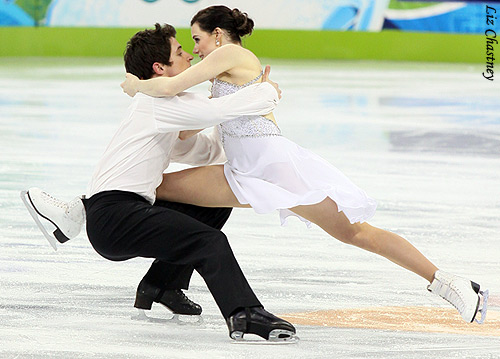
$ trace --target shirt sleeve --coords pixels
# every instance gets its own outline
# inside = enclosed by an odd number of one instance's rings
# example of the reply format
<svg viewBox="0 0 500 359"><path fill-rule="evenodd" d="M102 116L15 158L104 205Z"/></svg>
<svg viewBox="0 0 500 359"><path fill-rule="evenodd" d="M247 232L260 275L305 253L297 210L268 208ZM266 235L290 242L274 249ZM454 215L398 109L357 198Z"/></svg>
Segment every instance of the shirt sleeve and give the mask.
<svg viewBox="0 0 500 359"><path fill-rule="evenodd" d="M244 88L231 95L211 99L199 94L184 92L172 97L158 98L153 98L154 114L159 132L166 132L207 128L228 120L247 115L264 115L273 111L279 102L278 95L273 86L266 82L265 83L255 84Z"/></svg>
<svg viewBox="0 0 500 359"><path fill-rule="evenodd" d="M226 161L226 156L219 138L218 129L214 127L211 133L199 133L185 140L176 139L171 156L171 161L196 166L202 166L219 163L222 163Z"/></svg>

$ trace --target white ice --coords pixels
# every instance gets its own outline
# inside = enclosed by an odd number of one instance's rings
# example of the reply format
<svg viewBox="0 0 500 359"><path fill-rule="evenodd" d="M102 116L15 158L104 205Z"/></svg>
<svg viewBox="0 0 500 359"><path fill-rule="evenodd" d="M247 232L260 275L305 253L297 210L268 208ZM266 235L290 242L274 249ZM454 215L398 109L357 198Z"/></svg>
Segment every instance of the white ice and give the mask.
<svg viewBox="0 0 500 359"><path fill-rule="evenodd" d="M201 277L195 274L188 295L203 306L203 323L144 322L130 319L137 314L133 304L136 286L151 262L141 258L115 264L102 258L93 250L84 233L53 251L28 214L19 197L19 192L35 185L66 201L84 192L94 167L129 101L119 87L124 71L120 60L68 59L0 59L0 358L426 358L500 358L499 337L308 326L298 325L299 345L262 345L236 344L230 341L225 324ZM481 77L482 65L349 62L272 61L272 78L280 84L284 97L275 114L285 136L325 157L380 203L372 224L403 234L442 269L473 279L489 289L493 297L500 291L500 79L490 82ZM255 215L251 210L237 209L233 213L224 230L251 285L267 309L276 314L345 308L419 305L449 308L448 304L426 292L426 281L379 257L331 239L318 228L309 229L293 218L287 227L280 227L278 215ZM157 305L149 315L167 320L170 316L165 309ZM199 85L196 91L207 91L209 85Z"/></svg>

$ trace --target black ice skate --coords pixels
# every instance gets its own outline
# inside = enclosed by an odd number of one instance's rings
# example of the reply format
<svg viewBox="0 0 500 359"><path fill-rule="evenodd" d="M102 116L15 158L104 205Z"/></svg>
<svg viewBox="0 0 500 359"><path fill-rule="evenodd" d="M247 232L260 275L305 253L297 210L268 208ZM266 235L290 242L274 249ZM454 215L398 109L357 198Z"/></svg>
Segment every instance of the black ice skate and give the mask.
<svg viewBox="0 0 500 359"><path fill-rule="evenodd" d="M144 310L151 310L153 302L159 303L163 305L173 313L175 314L188 315L200 315L202 311L202 307L192 301L179 289L164 290L142 280L137 289L134 307Z"/></svg>
<svg viewBox="0 0 500 359"><path fill-rule="evenodd" d="M250 308L246 308L240 311L226 319L226 322L228 326L230 337L237 341L247 341L244 337L245 334L255 334L265 339L269 342L283 343L285 342L294 343L298 341L298 337L295 335L296 331L292 324L280 318L279 318L260 307L252 307Z"/></svg>

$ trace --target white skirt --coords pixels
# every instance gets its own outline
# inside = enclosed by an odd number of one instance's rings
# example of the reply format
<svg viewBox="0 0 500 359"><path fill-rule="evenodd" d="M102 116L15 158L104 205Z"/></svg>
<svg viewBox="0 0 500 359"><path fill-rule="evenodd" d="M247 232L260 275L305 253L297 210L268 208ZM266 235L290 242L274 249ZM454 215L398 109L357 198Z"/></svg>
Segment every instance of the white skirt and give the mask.
<svg viewBox="0 0 500 359"><path fill-rule="evenodd" d="M234 138L225 136L224 147L228 160L224 166L225 176L234 194L241 204L249 204L258 213L268 213L279 209L282 226L286 222L286 218L291 215L297 216L309 225L308 221L288 209L301 205L310 205L322 202L325 198L329 197L337 204L338 210L344 212L351 223L364 222L371 218L375 213L377 204L375 200L371 198L336 168L319 156L308 150L281 136Z"/></svg>

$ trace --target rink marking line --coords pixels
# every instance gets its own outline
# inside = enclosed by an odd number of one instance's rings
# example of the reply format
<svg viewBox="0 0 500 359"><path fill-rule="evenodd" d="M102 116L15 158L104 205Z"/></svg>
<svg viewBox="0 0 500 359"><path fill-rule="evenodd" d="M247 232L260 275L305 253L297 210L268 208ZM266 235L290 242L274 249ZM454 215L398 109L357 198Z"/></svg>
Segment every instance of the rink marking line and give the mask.
<svg viewBox="0 0 500 359"><path fill-rule="evenodd" d="M311 312L283 314L279 316L293 324L315 326L343 328L355 328L421 332L429 332L486 336L500 336L500 311L489 309L484 324L480 325L476 323L469 324L464 322L455 309L420 306L410 306L406 307L383 307L349 308L344 309L315 311Z"/></svg>

